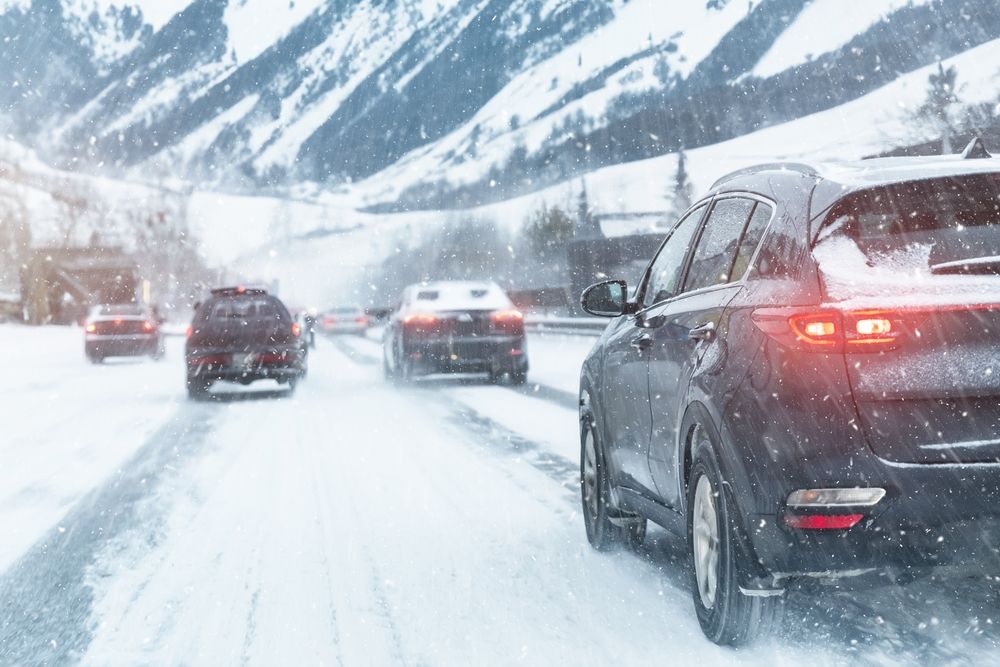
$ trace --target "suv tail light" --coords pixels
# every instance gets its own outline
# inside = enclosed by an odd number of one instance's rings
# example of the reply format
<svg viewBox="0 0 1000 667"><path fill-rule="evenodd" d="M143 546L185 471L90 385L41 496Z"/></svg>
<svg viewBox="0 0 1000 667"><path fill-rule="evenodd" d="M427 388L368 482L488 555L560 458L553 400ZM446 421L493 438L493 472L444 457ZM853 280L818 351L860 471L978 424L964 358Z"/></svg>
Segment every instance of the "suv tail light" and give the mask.
<svg viewBox="0 0 1000 667"><path fill-rule="evenodd" d="M142 325L143 331L147 333L151 333L155 330L155 326L152 322L148 321L144 321Z"/></svg>
<svg viewBox="0 0 1000 667"><path fill-rule="evenodd" d="M297 323L292 323L291 328L291 332L293 337L299 337L301 333L301 326Z"/></svg>
<svg viewBox="0 0 1000 667"><path fill-rule="evenodd" d="M757 328L785 346L801 350L823 352L877 352L895 348L912 328L915 319L922 320L927 316L928 311L886 310L842 310L829 309L817 310L790 308L758 308L753 313L752 318Z"/></svg>
<svg viewBox="0 0 1000 667"><path fill-rule="evenodd" d="M97 332L97 328L96 324L92 323L88 323L85 328L85 332L89 334L93 334Z"/></svg>

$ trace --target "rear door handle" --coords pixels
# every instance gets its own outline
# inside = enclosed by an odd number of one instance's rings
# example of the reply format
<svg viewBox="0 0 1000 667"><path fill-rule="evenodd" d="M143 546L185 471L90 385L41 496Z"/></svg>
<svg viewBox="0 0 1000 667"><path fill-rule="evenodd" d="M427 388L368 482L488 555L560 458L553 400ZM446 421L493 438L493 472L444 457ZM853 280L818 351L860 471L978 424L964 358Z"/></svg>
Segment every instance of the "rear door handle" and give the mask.
<svg viewBox="0 0 1000 667"><path fill-rule="evenodd" d="M648 334L642 334L631 341L629 346L639 351L644 351L650 349L654 342L652 337Z"/></svg>
<svg viewBox="0 0 1000 667"><path fill-rule="evenodd" d="M689 330L688 337L693 340L700 340L709 341L713 339L715 335L715 325L713 321L709 321L693 328Z"/></svg>

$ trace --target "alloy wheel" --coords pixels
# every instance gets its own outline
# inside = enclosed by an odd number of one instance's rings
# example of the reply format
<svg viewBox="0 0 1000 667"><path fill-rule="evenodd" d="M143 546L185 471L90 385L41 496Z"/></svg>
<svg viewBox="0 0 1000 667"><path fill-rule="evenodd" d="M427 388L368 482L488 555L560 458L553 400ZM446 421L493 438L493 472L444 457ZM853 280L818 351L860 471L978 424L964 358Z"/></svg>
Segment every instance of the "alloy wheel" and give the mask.
<svg viewBox="0 0 1000 667"><path fill-rule="evenodd" d="M713 487L707 476L703 475L697 481L692 518L693 526L693 551L696 581L701 601L706 609L712 609L715 603L718 584L719 554L719 533L718 518Z"/></svg>

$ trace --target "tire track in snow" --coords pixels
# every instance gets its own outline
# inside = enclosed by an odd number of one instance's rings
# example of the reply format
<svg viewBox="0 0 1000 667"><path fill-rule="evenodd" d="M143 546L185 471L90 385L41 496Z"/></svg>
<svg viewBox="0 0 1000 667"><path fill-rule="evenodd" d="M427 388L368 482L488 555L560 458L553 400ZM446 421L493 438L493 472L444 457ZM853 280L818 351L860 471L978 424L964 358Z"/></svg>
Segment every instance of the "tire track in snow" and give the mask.
<svg viewBox="0 0 1000 667"><path fill-rule="evenodd" d="M148 440L117 474L79 501L57 526L0 576L0 664L62 664L81 660L93 636L91 612L95 597L87 582L88 572L99 552L109 543L142 521L148 523L150 516L139 509L142 501L152 495L165 477L176 473L183 461L199 454L212 427L212 406L186 403Z"/></svg>
<svg viewBox="0 0 1000 667"><path fill-rule="evenodd" d="M905 618L893 619L889 610L880 612L850 594L826 593L819 596L790 591L786 603L787 618L796 619L796 623L785 628L777 637L792 644L806 647L815 645L817 635L842 647L855 656L862 650L888 651L882 656L891 659L942 664L964 664L970 660L959 650L953 650L938 639L911 627ZM579 501L579 463L549 452L540 444L520 435L464 403L440 393L425 391L424 400L432 400L450 410L449 421L461 430L474 435L474 442L488 448L516 454L564 488L574 507ZM528 396L541 399L575 410L577 398L570 393L541 385L538 391L530 385L508 388ZM651 544L639 556L662 570L687 567L685 559L671 556L675 545L671 545L666 556ZM382 359L342 340L332 339L332 344L349 359L366 366L380 366ZM400 390L414 393L422 388L423 382L410 385L400 385ZM664 572L670 581L686 581L686 577Z"/></svg>
<svg viewBox="0 0 1000 667"><path fill-rule="evenodd" d="M527 384L518 386L497 384L492 386L502 387L523 395L552 403L576 411L579 405L579 399L576 394L554 387L529 381ZM331 341L338 350L355 361L367 365L379 365L383 362L381 356L361 349L362 346L356 346L341 338L332 338ZM376 342L366 338L357 338L351 340L377 346ZM477 384L482 381L476 380L459 379L459 383Z"/></svg>

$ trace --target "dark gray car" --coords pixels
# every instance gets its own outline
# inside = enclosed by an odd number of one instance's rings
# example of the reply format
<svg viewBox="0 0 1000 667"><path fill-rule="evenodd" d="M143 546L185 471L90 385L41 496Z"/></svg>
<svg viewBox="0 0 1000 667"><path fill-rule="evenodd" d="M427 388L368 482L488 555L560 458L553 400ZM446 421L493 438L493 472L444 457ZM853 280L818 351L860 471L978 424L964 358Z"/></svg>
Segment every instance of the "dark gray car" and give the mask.
<svg viewBox="0 0 1000 667"><path fill-rule="evenodd" d="M836 165L766 165L725 176L676 223L630 298L624 282L604 282L585 291L582 304L591 313L614 318L583 366L580 391L581 481L586 532L594 548L641 543L649 519L685 539L691 559L693 598L700 623L709 639L721 644L744 644L769 625L788 586L903 581L943 570L1000 575L1000 333L1000 164L974 143L963 156L883 159Z"/></svg>

